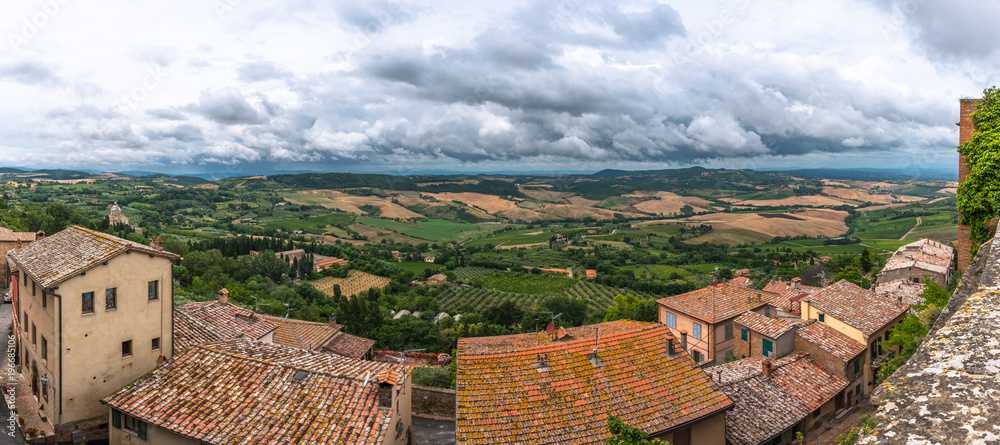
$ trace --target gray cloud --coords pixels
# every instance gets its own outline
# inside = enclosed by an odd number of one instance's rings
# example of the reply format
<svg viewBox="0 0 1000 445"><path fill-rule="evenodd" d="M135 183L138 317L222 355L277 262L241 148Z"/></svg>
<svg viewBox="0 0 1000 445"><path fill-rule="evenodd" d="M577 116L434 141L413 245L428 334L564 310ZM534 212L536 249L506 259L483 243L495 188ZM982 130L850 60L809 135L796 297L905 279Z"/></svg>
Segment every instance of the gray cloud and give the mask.
<svg viewBox="0 0 1000 445"><path fill-rule="evenodd" d="M290 72L282 69L272 62L260 61L243 64L238 70L240 80L248 82L255 82L276 79L285 79L294 75Z"/></svg>
<svg viewBox="0 0 1000 445"><path fill-rule="evenodd" d="M192 110L200 113L207 118L219 123L232 125L237 124L255 124L260 123L262 119L257 110L248 103L242 93L237 88L227 88L218 90L208 90L203 92L197 105L193 106Z"/></svg>

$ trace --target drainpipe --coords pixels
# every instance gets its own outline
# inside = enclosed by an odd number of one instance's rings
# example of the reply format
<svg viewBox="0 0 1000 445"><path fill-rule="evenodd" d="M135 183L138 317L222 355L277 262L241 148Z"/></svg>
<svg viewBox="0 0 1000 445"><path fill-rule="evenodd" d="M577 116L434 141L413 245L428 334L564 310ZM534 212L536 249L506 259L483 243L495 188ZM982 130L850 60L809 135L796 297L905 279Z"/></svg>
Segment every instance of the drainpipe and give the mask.
<svg viewBox="0 0 1000 445"><path fill-rule="evenodd" d="M63 334L62 317L62 296L55 293L51 293L54 297L58 297L60 303L55 307L59 310L57 327L59 331L58 340L58 352L59 368L58 399L59 403L58 418L58 424L62 426L63 410L63 368L64 354L62 348L62 338Z"/></svg>

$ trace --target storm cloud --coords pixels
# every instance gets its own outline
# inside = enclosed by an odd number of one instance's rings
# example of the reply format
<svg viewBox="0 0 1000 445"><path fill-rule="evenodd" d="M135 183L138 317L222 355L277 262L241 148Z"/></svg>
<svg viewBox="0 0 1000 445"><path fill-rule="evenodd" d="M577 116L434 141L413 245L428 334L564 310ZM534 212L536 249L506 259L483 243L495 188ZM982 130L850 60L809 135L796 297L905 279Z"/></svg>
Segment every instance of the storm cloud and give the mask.
<svg viewBox="0 0 1000 445"><path fill-rule="evenodd" d="M853 166L858 157L893 166L954 162L956 99L977 94L994 79L999 51L977 32L998 33L987 22L998 1L943 3L918 0L806 5L788 0L689 2L559 0L522 2L484 6L458 2L338 2L331 5L244 2L226 9L191 1L181 14L163 5L130 5L120 29L92 24L108 19L86 8L66 8L60 17L0 63L0 93L17 105L0 112L0 146L23 166L66 167L115 165L183 171L224 169L228 172L291 169L379 171L395 169L507 170L592 169L614 166L658 167L700 164L766 168L777 166ZM103 50L83 55L79 35L88 37ZM5 18L32 13L3 5ZM964 11L975 10L979 26L967 26Z"/></svg>

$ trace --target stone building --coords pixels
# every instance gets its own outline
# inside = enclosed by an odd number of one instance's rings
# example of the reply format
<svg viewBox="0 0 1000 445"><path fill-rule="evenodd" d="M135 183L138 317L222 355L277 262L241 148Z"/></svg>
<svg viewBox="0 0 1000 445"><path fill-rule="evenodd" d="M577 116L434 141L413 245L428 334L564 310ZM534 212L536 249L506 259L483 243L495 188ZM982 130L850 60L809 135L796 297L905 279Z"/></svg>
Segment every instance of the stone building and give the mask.
<svg viewBox="0 0 1000 445"><path fill-rule="evenodd" d="M551 334L545 332L459 339L456 374L457 402L457 441L458 445L499 444L603 444L610 435L607 428L608 415L614 415L653 438L659 438L673 445L724 445L726 441L726 413L733 408L733 403L710 377L698 367L665 325L621 320L560 330Z"/></svg>
<svg viewBox="0 0 1000 445"><path fill-rule="evenodd" d="M120 224L127 225L129 224L129 220L122 212L122 210L116 202L109 207L109 214L108 216L110 225L116 225Z"/></svg>
<svg viewBox="0 0 1000 445"><path fill-rule="evenodd" d="M75 435L86 441L108 438L107 409L99 403L102 398L155 368L158 363L170 358L174 349L172 309L172 264L180 258L175 254L76 226L72 227L8 253L14 285L13 321L20 378L28 382L38 402L39 416L50 424L56 442L68 442Z"/></svg>
<svg viewBox="0 0 1000 445"><path fill-rule="evenodd" d="M929 239L921 239L921 240L899 247L877 276L876 283L880 284L900 280L910 281L914 283L921 283L926 277L933 280L943 287L947 286L954 268L954 255L952 247Z"/></svg>

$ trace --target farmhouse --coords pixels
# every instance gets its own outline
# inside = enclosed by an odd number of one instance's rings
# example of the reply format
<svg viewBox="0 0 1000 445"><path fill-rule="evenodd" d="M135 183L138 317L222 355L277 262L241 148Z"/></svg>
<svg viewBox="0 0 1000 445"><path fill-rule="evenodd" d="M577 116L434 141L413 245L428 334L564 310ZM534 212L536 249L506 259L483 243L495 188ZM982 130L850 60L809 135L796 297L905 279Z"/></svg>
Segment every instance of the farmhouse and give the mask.
<svg viewBox="0 0 1000 445"><path fill-rule="evenodd" d="M426 263L434 263L435 259L435 257L433 256L425 256L423 260Z"/></svg>
<svg viewBox="0 0 1000 445"><path fill-rule="evenodd" d="M445 284L447 281L447 276L443 274L437 274L430 276L427 280L427 284L432 285Z"/></svg>
<svg viewBox="0 0 1000 445"><path fill-rule="evenodd" d="M946 286L951 277L951 273L955 266L953 249L949 246L927 239L921 240L899 247L877 276L877 283L886 283L900 279L920 283L925 276L935 281L942 286Z"/></svg>
<svg viewBox="0 0 1000 445"><path fill-rule="evenodd" d="M666 327L659 324L621 320L560 330L551 334L543 332L492 337L460 338L458 345L456 385L457 391L457 437L459 445L514 443L549 444L602 444L610 435L607 429L607 415L614 415L648 435L677 444L723 445L725 441L725 414L734 404L703 371L699 369Z"/></svg>

